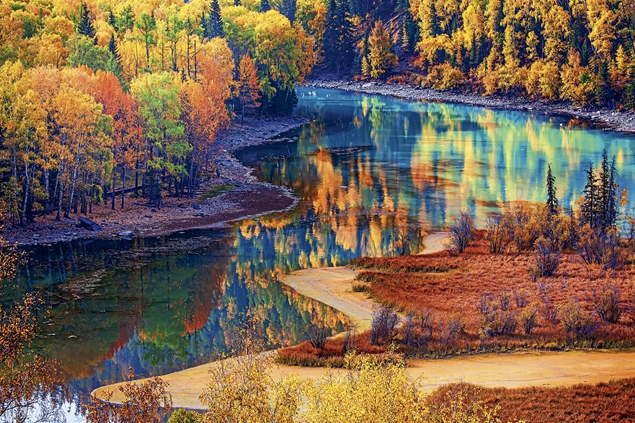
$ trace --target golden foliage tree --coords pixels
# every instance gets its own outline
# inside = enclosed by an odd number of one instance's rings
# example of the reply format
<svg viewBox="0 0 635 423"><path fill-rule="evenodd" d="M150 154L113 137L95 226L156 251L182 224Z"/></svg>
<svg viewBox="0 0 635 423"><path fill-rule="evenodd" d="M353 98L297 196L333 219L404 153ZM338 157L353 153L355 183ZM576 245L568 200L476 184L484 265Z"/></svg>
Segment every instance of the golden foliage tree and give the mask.
<svg viewBox="0 0 635 423"><path fill-rule="evenodd" d="M241 108L241 115L243 122L246 109L252 110L256 108L260 105L259 98L260 97L259 86L257 71L253 59L248 55L244 55L239 64L239 100Z"/></svg>
<svg viewBox="0 0 635 423"><path fill-rule="evenodd" d="M392 52L393 42L389 33L381 21L377 21L369 37L368 43L369 45L369 53L368 57L370 68L370 76L374 78L383 78L397 66L398 62L397 56Z"/></svg>

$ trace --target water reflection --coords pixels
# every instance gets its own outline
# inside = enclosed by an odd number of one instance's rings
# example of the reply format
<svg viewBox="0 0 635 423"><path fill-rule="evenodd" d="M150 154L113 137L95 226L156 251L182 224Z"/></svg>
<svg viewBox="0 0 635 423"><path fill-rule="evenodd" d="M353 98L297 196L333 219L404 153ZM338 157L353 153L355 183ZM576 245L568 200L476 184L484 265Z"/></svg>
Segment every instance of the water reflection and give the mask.
<svg viewBox="0 0 635 423"><path fill-rule="evenodd" d="M478 225L483 226L488 215L495 213L506 203L518 200L545 201L546 193L544 183L547 165L551 162L562 206L571 207L580 196L586 180L584 171L591 162L599 162L604 147L617 160L618 180L622 186L630 187L635 177L632 136L582 127L578 122L566 118L442 103L409 103L390 98L319 89L302 89L299 93L298 111L314 120L302 130L297 143L274 144L247 150L241 153L244 160L257 167L259 175L266 180L296 188L322 222L339 235L337 243L346 249L360 249L354 240L362 238L379 239L369 235L370 231L383 232L393 223L380 218L377 227L353 234L351 229L359 226L354 215L385 216L394 214L399 223L416 222L418 227L437 229L444 227L462 209L474 213ZM376 240L363 254L380 254L384 252ZM344 212L350 221L337 219Z"/></svg>
<svg viewBox="0 0 635 423"><path fill-rule="evenodd" d="M20 275L21 289L13 293L7 301L20 295L27 289L38 289L52 309L43 323L43 330L36 342L36 347L44 347L60 364L69 381L70 401L79 407L96 387L124 380L130 367L138 376L159 375L205 363L231 352L239 325L245 315L250 314L258 318L258 331L266 338L269 348L292 345L304 339L304 330L309 325L326 326L336 332L344 330L348 322L345 316L318 302L301 296L277 282L277 272L273 255L254 260L260 250L274 251L268 240L260 244L240 245L239 232L233 229L225 231L194 231L174 239L149 239L126 245L113 245L109 242L62 244L35 251L29 264ZM172 254L166 252L178 249L180 240L196 241L187 243L194 251Z"/></svg>

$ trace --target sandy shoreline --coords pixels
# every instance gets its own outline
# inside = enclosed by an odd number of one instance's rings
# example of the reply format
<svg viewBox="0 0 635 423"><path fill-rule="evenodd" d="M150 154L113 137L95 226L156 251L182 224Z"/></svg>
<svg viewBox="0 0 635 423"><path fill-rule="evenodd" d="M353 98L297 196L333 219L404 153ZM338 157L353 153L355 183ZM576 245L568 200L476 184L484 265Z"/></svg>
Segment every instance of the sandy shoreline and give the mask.
<svg viewBox="0 0 635 423"><path fill-rule="evenodd" d="M552 115L562 115L588 122L604 129L626 132L635 132L635 112L631 111L625 112L605 108L589 107L576 107L568 102L560 101L553 101L545 102L519 97L503 96L499 95L485 96L473 93L467 93L456 90L444 91L408 85L394 84L373 81L369 82L353 81L313 80L305 83L304 87L314 87L336 89L361 93L385 95L412 101L427 101L457 103L496 109L513 110Z"/></svg>

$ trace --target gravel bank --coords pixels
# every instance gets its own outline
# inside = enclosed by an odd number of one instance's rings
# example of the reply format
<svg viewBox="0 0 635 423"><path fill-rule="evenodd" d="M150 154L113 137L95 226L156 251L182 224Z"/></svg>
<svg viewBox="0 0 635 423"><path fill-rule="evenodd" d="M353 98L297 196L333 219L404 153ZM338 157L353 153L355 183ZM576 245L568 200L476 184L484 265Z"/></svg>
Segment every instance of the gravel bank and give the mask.
<svg viewBox="0 0 635 423"><path fill-rule="evenodd" d="M231 185L232 189L217 196L203 200L199 198L165 198L160 208L140 198L127 198L124 210L120 208L120 198L116 200L115 210L111 210L109 197L104 205L93 206L93 213L86 216L101 226L101 231L94 232L78 226L78 217L84 215L73 215L68 219L55 220L54 215L36 217L36 222L23 227L6 226L0 229L0 235L7 241L25 247L32 245L43 245L80 239L103 239L156 236L190 229L210 227L228 222L289 209L295 206L297 200L289 189L258 181L256 177L233 156L232 152L237 149L276 141L281 134L297 128L308 122L305 118L292 116L281 118L247 119L243 122L237 121L220 135L216 142L217 152L214 164L218 170L218 176L202 183L202 192L206 191L217 185Z"/></svg>
<svg viewBox="0 0 635 423"><path fill-rule="evenodd" d="M624 132L635 132L635 115L632 111L624 112L605 108L575 107L571 103L560 101L545 102L527 99L520 97L498 96L483 96L476 94L453 91L443 91L408 85L392 84L377 82L338 81L318 80L306 82L305 86L335 89L357 92L367 94L378 94L391 96L407 100L449 102L492 108L536 112L555 115L562 115L585 121L607 130L612 130Z"/></svg>

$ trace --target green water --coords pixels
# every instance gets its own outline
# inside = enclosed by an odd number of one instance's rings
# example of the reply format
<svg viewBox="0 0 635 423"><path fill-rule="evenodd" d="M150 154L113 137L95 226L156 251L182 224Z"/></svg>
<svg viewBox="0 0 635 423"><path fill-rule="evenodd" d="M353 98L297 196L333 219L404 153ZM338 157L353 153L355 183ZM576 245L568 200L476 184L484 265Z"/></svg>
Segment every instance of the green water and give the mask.
<svg viewBox="0 0 635 423"><path fill-rule="evenodd" d="M339 331L345 327L344 317L325 306L298 295L276 282L277 275L297 269L342 264L354 257L391 255L395 250L395 236L405 227L415 234L444 227L459 210L470 210L479 225L508 202L518 200L545 201L544 182L547 164L551 162L561 204L571 207L580 195L589 163L598 161L604 148L616 158L619 184L631 187L635 178L632 136L582 127L565 118L439 103L408 103L391 98L317 89L300 89L297 113L311 118L311 124L286 135L282 142L242 150L235 154L263 180L292 188L301 201L293 211L235 223L230 229L193 231L157 239L110 242L77 242L33 250L31 261L19 277L24 289L39 289L53 309L37 344L47 347L67 373L74 403L83 403L91 390L100 385L122 380L131 366L140 375L158 375L199 364L229 351L240 316L249 311L260 319L259 329L273 347L299 342L307 325L325 325ZM196 240L196 246L189 248L184 242ZM419 248L414 236L411 250Z"/></svg>

